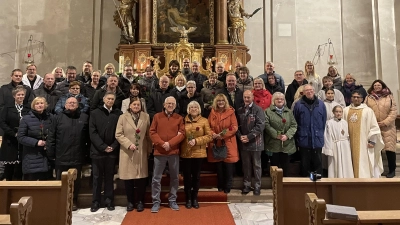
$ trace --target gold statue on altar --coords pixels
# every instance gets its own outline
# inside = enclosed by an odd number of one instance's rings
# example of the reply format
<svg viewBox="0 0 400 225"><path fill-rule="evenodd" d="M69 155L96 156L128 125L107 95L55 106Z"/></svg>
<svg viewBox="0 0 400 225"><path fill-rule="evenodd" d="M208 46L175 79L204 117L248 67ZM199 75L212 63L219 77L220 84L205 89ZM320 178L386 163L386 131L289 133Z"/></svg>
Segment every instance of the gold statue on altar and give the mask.
<svg viewBox="0 0 400 225"><path fill-rule="evenodd" d="M119 6L117 6L115 0L113 0L116 8L116 10L113 17L114 19L115 24L121 29L121 38L120 43L126 44L135 43L135 34L136 22L133 16L133 9L134 5L139 1L137 0L117 0L121 2Z"/></svg>

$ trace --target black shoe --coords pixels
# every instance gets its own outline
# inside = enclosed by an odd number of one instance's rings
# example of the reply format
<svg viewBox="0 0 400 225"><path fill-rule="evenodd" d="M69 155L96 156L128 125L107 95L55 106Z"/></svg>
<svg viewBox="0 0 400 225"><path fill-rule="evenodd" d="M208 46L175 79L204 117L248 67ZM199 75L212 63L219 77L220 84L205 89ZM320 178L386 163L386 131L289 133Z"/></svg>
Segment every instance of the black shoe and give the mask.
<svg viewBox="0 0 400 225"><path fill-rule="evenodd" d="M388 178L393 178L395 175L395 171L391 171L393 172L389 172L386 176Z"/></svg>
<svg viewBox="0 0 400 225"><path fill-rule="evenodd" d="M198 209L199 208L199 204L197 198L197 197L192 200L192 204L193 208Z"/></svg>
<svg viewBox="0 0 400 225"><path fill-rule="evenodd" d="M144 204L140 201L139 201L136 206L137 212L141 212L144 211Z"/></svg>
<svg viewBox="0 0 400 225"><path fill-rule="evenodd" d="M230 194L230 190L232 189L228 188L224 190L224 193L228 194L229 192Z"/></svg>
<svg viewBox="0 0 400 225"><path fill-rule="evenodd" d="M221 192L225 190L222 188L218 188L218 192Z"/></svg>
<svg viewBox="0 0 400 225"><path fill-rule="evenodd" d="M115 207L113 203L108 203L107 205L106 203L106 208L110 211L116 210L115 209Z"/></svg>
<svg viewBox="0 0 400 225"><path fill-rule="evenodd" d="M252 190L251 187L247 186L245 186L242 191L242 194L247 194Z"/></svg>
<svg viewBox="0 0 400 225"><path fill-rule="evenodd" d="M192 202L190 198L189 200L189 196L186 200L185 206L187 209L191 209L192 207Z"/></svg>
<svg viewBox="0 0 400 225"><path fill-rule="evenodd" d="M128 213L129 212L134 210L134 205L130 202L128 202L127 209Z"/></svg>
<svg viewBox="0 0 400 225"><path fill-rule="evenodd" d="M253 192L253 193L255 196L259 196L260 194L260 188L255 188Z"/></svg>
<svg viewBox="0 0 400 225"><path fill-rule="evenodd" d="M99 210L100 206L98 202L94 202L94 204L93 202L90 210L91 212L95 212Z"/></svg>
<svg viewBox="0 0 400 225"><path fill-rule="evenodd" d="M78 209L77 205L75 204L77 203L73 203L72 207L72 211L77 211Z"/></svg>

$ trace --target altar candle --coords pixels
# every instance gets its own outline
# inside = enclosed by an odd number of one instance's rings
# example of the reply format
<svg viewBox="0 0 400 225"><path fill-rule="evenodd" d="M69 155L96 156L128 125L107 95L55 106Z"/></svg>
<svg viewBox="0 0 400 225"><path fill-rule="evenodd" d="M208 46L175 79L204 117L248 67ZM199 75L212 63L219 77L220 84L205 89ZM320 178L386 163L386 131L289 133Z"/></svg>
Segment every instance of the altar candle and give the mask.
<svg viewBox="0 0 400 225"><path fill-rule="evenodd" d="M229 71L231 71L232 67L232 65L229 66Z"/></svg>
<svg viewBox="0 0 400 225"><path fill-rule="evenodd" d="M136 64L134 64L134 68L132 69L136 70L137 68Z"/></svg>
<svg viewBox="0 0 400 225"><path fill-rule="evenodd" d="M142 69L143 64L140 64L140 69Z"/></svg>

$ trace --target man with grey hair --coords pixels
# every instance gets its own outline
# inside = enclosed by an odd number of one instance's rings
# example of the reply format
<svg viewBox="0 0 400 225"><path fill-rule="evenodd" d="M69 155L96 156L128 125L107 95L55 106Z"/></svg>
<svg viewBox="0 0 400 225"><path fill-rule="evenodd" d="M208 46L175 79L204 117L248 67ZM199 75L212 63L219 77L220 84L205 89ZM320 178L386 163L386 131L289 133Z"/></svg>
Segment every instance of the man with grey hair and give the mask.
<svg viewBox="0 0 400 225"><path fill-rule="evenodd" d="M226 84L226 77L228 73L228 71L225 71L225 64L222 62L217 62L215 66L215 73L216 71L218 78L217 76L217 80L221 81L221 83L222 81L225 87Z"/></svg>
<svg viewBox="0 0 400 225"><path fill-rule="evenodd" d="M301 70L296 70L294 74L294 79L290 85L288 87L286 91L285 98L287 106L289 109L291 108L294 101L294 96L298 88L303 85L308 83L309 82L305 79L305 75L304 72Z"/></svg>
<svg viewBox="0 0 400 225"><path fill-rule="evenodd" d="M184 57L183 62L182 74L186 77L193 72L191 70L190 67L190 60L189 58L185 58Z"/></svg>
<svg viewBox="0 0 400 225"><path fill-rule="evenodd" d="M265 115L263 110L253 102L254 96L250 90L246 90L243 95L244 106L240 108L237 113L238 117L237 117L239 128L236 134L238 141L238 145L242 161L243 179L244 187L241 194L248 194L251 190L251 185L252 171L255 177L254 190L254 195L260 195L261 185L261 175L262 171L261 166L261 154L264 149L264 141L263 134L265 126Z"/></svg>
<svg viewBox="0 0 400 225"><path fill-rule="evenodd" d="M43 82L38 89L34 90L33 92L36 97L44 97L46 100L48 104L47 111L53 114L55 114L55 107L57 102L62 95L61 91L56 89L55 80L55 75L51 73L46 73L44 77Z"/></svg>
<svg viewBox="0 0 400 225"><path fill-rule="evenodd" d="M151 119L153 118L155 114L163 111L163 104L166 98L174 95L171 91L172 89L169 85L170 80L166 75L162 75L159 80L159 84L150 95L148 100L148 104L146 101L147 106L147 110L149 114Z"/></svg>
<svg viewBox="0 0 400 225"><path fill-rule="evenodd" d="M35 64L28 64L26 68L26 73L22 78L22 82L25 83L23 84L28 86L33 90L35 90L39 88L43 81L43 78L39 75L35 72L37 72L37 68Z"/></svg>
<svg viewBox="0 0 400 225"><path fill-rule="evenodd" d="M151 186L153 206L151 210L152 213L157 213L159 210L161 201L160 199L162 174L167 163L168 162L170 174L170 191L168 199L170 208L173 210L179 210L179 207L176 202L177 198L177 192L179 184L179 150L180 144L184 139L185 129L182 116L174 113L176 106L176 99L170 96L165 98L164 106L164 110L154 115L150 130L150 137L154 145L154 156L153 177Z"/></svg>
<svg viewBox="0 0 400 225"><path fill-rule="evenodd" d="M207 76L203 74L200 74L199 70L201 65L200 64L199 62L195 61L193 61L192 64L192 73L186 76L187 81L191 81L192 80L196 82L196 92L199 93L200 93L202 88L203 88L203 83L208 80Z"/></svg>
<svg viewBox="0 0 400 225"><path fill-rule="evenodd" d="M283 77L277 73L275 71L274 63L270 61L267 61L265 64L265 73L260 75L259 77L262 78L265 84L266 87L268 83L268 75L272 74L274 75L276 79L276 83L283 88L284 91L285 89L285 85ZM284 93L284 92L285 91L281 92Z"/></svg>

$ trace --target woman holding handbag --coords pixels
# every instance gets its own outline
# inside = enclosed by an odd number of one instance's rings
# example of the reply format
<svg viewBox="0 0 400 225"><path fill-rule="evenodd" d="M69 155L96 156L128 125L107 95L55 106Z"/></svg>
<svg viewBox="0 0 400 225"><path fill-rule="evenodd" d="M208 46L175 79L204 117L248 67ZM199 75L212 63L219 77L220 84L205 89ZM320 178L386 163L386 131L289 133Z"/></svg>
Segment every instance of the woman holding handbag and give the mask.
<svg viewBox="0 0 400 225"><path fill-rule="evenodd" d="M230 192L232 184L234 165L238 160L239 158L235 134L238 129L237 121L234 110L229 104L226 96L222 94L218 94L214 99L211 112L208 119L210 124L213 141L209 144L207 157L209 162L217 162L218 191L223 191L226 193Z"/></svg>
<svg viewBox="0 0 400 225"><path fill-rule="evenodd" d="M210 126L207 119L201 116L201 105L196 101L191 101L187 107L187 111L188 115L184 118L185 128L185 133L186 141L184 140L181 145L180 155L182 159L182 168L185 194L186 198L186 202L185 206L187 209L194 208L198 209L199 207L197 197L200 184L200 172L203 159L207 157L207 153L206 146L212 139Z"/></svg>

